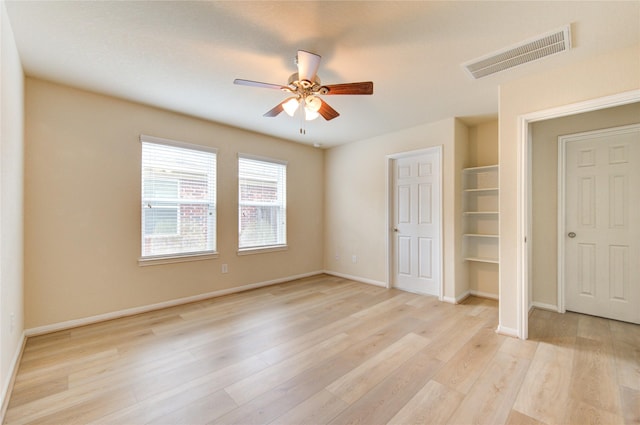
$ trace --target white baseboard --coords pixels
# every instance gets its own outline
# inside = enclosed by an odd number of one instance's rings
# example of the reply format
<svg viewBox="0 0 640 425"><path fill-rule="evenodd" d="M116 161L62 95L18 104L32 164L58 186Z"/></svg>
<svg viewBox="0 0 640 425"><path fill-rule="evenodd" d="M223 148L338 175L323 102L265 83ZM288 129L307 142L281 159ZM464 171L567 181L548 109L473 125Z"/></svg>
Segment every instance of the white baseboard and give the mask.
<svg viewBox="0 0 640 425"><path fill-rule="evenodd" d="M559 312L558 306L550 304L538 302L532 302L531 304L531 308L538 308L555 312Z"/></svg>
<svg viewBox="0 0 640 425"><path fill-rule="evenodd" d="M452 304L460 304L460 303L471 295L470 291L467 291L454 298L452 297L448 297L444 296L442 297L442 301Z"/></svg>
<svg viewBox="0 0 640 425"><path fill-rule="evenodd" d="M384 282L374 280L357 276L350 275L333 271L328 270L324 270L324 273L330 275L359 282L377 286L387 288L387 284Z"/></svg>
<svg viewBox="0 0 640 425"><path fill-rule="evenodd" d="M10 365L5 381L6 382L2 382L2 388L0 394L0 423L4 423L4 418L8 405L9 399L13 385L18 369L19 363L23 353L26 341L26 334L23 332L12 359Z"/></svg>
<svg viewBox="0 0 640 425"><path fill-rule="evenodd" d="M496 294L478 291L473 290L469 290L470 295L494 300L499 300L499 296Z"/></svg>
<svg viewBox="0 0 640 425"><path fill-rule="evenodd" d="M265 281L206 293L162 302L143 306L126 309L93 316L46 325L25 330L26 337L49 333L119 318L138 314L175 306L199 301L272 285L322 274L323 271L312 272Z"/></svg>
<svg viewBox="0 0 640 425"><path fill-rule="evenodd" d="M513 328L506 327L499 324L495 332L499 334L514 337L519 338L518 330Z"/></svg>

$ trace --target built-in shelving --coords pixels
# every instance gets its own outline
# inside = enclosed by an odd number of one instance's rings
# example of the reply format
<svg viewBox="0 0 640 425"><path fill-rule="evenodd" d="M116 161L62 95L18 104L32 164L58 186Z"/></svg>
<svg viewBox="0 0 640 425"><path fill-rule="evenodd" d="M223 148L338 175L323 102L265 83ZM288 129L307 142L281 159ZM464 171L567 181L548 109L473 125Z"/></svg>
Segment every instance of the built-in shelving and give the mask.
<svg viewBox="0 0 640 425"><path fill-rule="evenodd" d="M463 194L464 198L463 202L464 226L464 258L468 261L491 263L499 263L499 233L498 229L499 219L498 207L499 181L499 169L497 165L469 168L463 169Z"/></svg>

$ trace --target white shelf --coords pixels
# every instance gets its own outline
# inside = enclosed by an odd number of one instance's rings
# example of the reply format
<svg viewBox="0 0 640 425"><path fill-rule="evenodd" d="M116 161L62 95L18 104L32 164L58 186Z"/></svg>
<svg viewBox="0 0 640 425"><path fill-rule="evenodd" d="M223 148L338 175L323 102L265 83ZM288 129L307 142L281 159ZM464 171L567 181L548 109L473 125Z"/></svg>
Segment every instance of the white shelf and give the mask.
<svg viewBox="0 0 640 425"><path fill-rule="evenodd" d="M487 166L471 167L463 169L463 172L468 173L475 173L483 171L498 171L499 167L498 165L491 165Z"/></svg>
<svg viewBox="0 0 640 425"><path fill-rule="evenodd" d="M468 189L464 189L464 191L468 193L481 192L491 192L495 191L495 192L499 191L499 188L495 187L491 187L489 188L484 188Z"/></svg>
<svg viewBox="0 0 640 425"><path fill-rule="evenodd" d="M468 257L464 259L467 261L480 262L486 263L499 264L499 259L492 258L472 257Z"/></svg>
<svg viewBox="0 0 640 425"><path fill-rule="evenodd" d="M485 215L487 214L492 215L497 215L500 213L497 211L466 211L462 214L469 215Z"/></svg>

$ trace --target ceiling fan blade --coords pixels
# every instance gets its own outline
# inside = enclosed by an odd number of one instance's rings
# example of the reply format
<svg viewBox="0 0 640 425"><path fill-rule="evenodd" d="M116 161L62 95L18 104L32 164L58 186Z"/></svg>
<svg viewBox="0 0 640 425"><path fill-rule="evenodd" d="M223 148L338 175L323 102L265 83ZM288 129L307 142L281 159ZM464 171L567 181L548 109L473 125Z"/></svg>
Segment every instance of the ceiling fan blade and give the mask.
<svg viewBox="0 0 640 425"><path fill-rule="evenodd" d="M323 100L318 111L320 115L328 121L333 119L339 116L340 114L334 109L325 102Z"/></svg>
<svg viewBox="0 0 640 425"><path fill-rule="evenodd" d="M329 85L325 86L328 90L327 95L369 95L373 94L373 82L369 81L370 82L363 82L349 83Z"/></svg>
<svg viewBox="0 0 640 425"><path fill-rule="evenodd" d="M280 85L260 82L256 81L240 79L235 79L233 84L247 86L264 88L275 89L283 90L289 88L284 86Z"/></svg>
<svg viewBox="0 0 640 425"><path fill-rule="evenodd" d="M306 80L314 82L319 65L320 64L321 56L313 53L302 50L298 50L297 55L298 76L299 80Z"/></svg>
<svg viewBox="0 0 640 425"><path fill-rule="evenodd" d="M264 114L263 116L268 117L275 117L281 113L284 110L283 105L285 103L284 101L282 102Z"/></svg>

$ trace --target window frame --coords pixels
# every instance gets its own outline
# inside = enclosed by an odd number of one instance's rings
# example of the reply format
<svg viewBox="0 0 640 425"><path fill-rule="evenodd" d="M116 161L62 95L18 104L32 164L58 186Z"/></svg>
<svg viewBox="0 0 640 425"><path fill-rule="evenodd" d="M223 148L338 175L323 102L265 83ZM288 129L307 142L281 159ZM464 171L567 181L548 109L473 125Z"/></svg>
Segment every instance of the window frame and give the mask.
<svg viewBox="0 0 640 425"><path fill-rule="evenodd" d="M217 220L218 172L218 149L213 147L206 146L141 134L139 138L141 146L141 155L143 143L162 145L184 149L209 153L214 154L214 171L213 175L208 177L213 179L214 189L215 192L212 201L186 200L185 204L196 203L200 203L210 206L214 212L212 220L213 229L210 235L213 239L213 249L209 250L151 255L142 255L146 236L154 239L155 235L146 235L143 223L143 217L146 198L144 198L144 169L141 156L140 163L140 193L139 200L141 208L140 215L140 239L138 265L143 266L190 261L204 260L218 257L217 244L218 240L217 236L218 226ZM178 210L178 232L180 228L180 204L179 199L175 206ZM180 192L181 182L177 180L178 192ZM165 235L156 235L162 237Z"/></svg>
<svg viewBox="0 0 640 425"><path fill-rule="evenodd" d="M288 208L287 203L288 193L287 185L288 161L284 160L244 153L237 153L237 186L238 190L237 194L238 240L237 238L238 248L237 255L245 255L278 251L283 251L288 249ZM279 165L284 167L284 180L283 184L284 200L284 206L277 206L282 209L284 213L284 227L283 231L284 237L284 243L279 243L268 245L256 245L241 247L240 245L241 213L242 209L241 198L241 193L240 160L243 159ZM267 204L264 206L270 206Z"/></svg>

